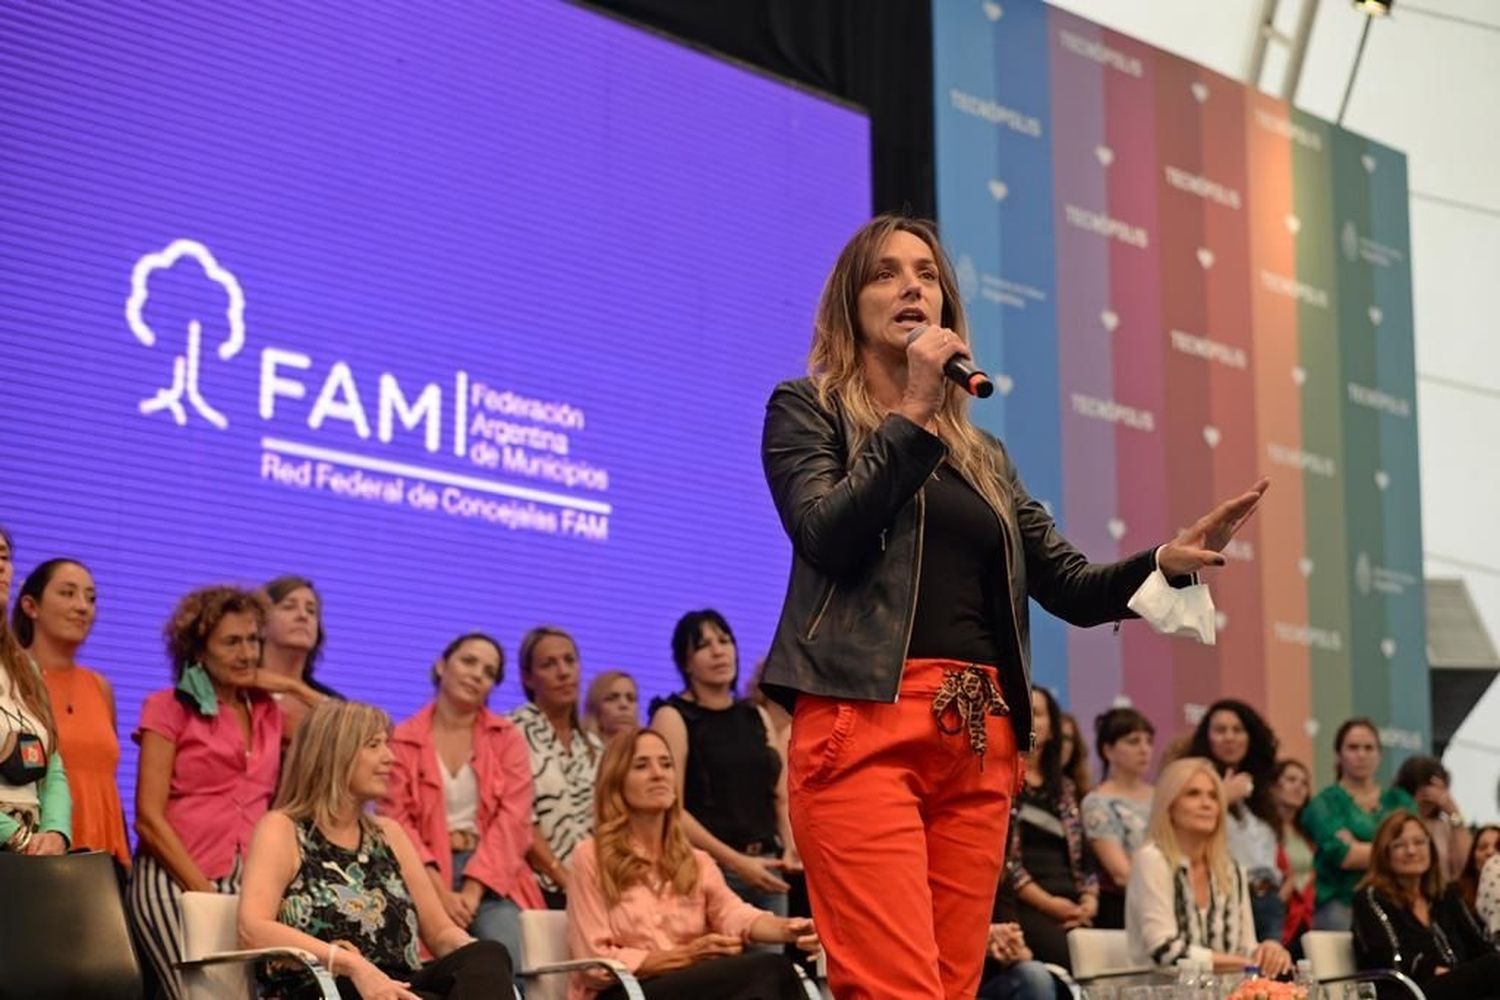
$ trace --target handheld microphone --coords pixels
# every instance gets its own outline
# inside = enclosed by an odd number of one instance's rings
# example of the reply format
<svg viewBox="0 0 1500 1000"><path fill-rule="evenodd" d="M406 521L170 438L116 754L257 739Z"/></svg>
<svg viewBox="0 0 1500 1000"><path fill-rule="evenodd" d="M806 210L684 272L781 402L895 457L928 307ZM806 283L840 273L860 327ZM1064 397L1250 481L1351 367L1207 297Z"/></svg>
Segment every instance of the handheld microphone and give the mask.
<svg viewBox="0 0 1500 1000"><path fill-rule="evenodd" d="M994 393L994 385L987 373L976 368L970 359L961 355L955 355L944 364L944 373L947 378L958 385L971 395L980 398L988 398ZM928 325L920 325L910 331L907 338L908 346L928 329Z"/></svg>

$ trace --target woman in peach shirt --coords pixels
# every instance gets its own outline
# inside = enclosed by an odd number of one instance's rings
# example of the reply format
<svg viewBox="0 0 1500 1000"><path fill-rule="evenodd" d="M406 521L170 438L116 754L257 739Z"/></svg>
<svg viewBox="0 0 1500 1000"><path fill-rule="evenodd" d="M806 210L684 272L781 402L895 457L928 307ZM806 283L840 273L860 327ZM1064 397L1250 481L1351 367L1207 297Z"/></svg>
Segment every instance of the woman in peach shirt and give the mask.
<svg viewBox="0 0 1500 1000"><path fill-rule="evenodd" d="M721 872L705 852L690 847L684 828L673 758L663 737L649 729L620 734L606 748L599 769L595 792L594 836L577 847L570 858L568 905L570 947L574 958L607 958L621 962L640 979L648 1000L674 1000L707 996L728 1000L774 997L795 1000L803 995L789 961L781 953L745 952L744 944L791 942L810 952L820 947L811 919L783 918L750 906L730 891ZM570 985L569 1000L624 998L623 989L601 974L578 975Z"/></svg>

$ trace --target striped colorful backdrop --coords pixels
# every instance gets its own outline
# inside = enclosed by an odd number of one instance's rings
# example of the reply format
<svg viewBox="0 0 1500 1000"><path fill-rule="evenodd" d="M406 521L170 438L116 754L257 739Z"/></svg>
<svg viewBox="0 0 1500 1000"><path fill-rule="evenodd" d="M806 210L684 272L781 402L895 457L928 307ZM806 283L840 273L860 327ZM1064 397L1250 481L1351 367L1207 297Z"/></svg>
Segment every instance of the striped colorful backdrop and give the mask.
<svg viewBox="0 0 1500 1000"><path fill-rule="evenodd" d="M1032 0L958 0L933 5L939 222L958 271L981 363L996 376L1000 392L974 408L977 421L1006 440L1032 493L1047 502L1070 538L1099 560L1155 544L1264 473L1274 481L1262 510L1227 552L1231 563L1211 580L1220 618L1216 647L1160 638L1141 625L1085 631L1068 628L1038 610L1033 642L1036 674L1073 708L1088 733L1095 713L1126 697L1156 721L1163 744L1221 696L1240 697L1264 709L1289 755L1315 762L1320 782L1331 774L1332 730L1350 714L1370 715L1382 726L1387 768L1431 742L1422 581L1406 157L1173 55Z"/></svg>

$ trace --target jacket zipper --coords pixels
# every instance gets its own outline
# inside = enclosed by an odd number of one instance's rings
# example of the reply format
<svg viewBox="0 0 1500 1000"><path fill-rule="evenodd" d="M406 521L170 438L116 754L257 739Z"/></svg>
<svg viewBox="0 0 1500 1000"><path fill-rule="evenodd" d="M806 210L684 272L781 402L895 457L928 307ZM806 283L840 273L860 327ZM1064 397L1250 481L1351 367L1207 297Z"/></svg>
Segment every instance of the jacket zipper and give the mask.
<svg viewBox="0 0 1500 1000"><path fill-rule="evenodd" d="M810 641L815 637L817 630L829 607L836 588L836 583L830 580L827 592L816 615L810 625L805 637L806 641Z"/></svg>
<svg viewBox="0 0 1500 1000"><path fill-rule="evenodd" d="M920 576L925 533L925 487L919 489L916 495L917 503L917 529L915 558L913 564L912 595L905 628L901 653L901 663L904 664L909 648L911 635L914 628L915 615L920 587ZM893 703L899 702L900 672L898 668L898 686Z"/></svg>
<svg viewBox="0 0 1500 1000"><path fill-rule="evenodd" d="M1013 539L1010 530L1010 523L1002 514L999 518L1002 529L1002 537L1006 555L1013 567L1014 561L1020 558L1012 544ZM1007 579L1006 601L1010 604L1013 623L1019 628L1020 616L1020 609L1017 608ZM1036 747L1036 738L1033 718L1030 725L1025 749L1019 751L1025 753L1035 752ZM1029 717L1032 686L1029 671L1024 671L1023 677ZM1008 569L1007 578L1015 570ZM1018 655L1023 655L1018 645L1017 651ZM1019 525L1015 534L1019 535Z"/></svg>

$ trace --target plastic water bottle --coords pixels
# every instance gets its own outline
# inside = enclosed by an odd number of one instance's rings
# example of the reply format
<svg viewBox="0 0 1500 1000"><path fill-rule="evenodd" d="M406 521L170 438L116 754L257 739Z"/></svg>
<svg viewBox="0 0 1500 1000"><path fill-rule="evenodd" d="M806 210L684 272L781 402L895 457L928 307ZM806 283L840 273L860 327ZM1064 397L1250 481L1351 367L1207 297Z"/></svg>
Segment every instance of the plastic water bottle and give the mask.
<svg viewBox="0 0 1500 1000"><path fill-rule="evenodd" d="M1311 960L1303 959L1297 962L1294 979L1295 986L1306 991L1307 1000L1315 1000L1319 995L1319 985L1313 973Z"/></svg>
<svg viewBox="0 0 1500 1000"><path fill-rule="evenodd" d="M1198 994L1200 983L1198 964L1196 960L1188 958L1181 958L1176 961L1177 976L1174 994L1175 1000L1198 1000Z"/></svg>

